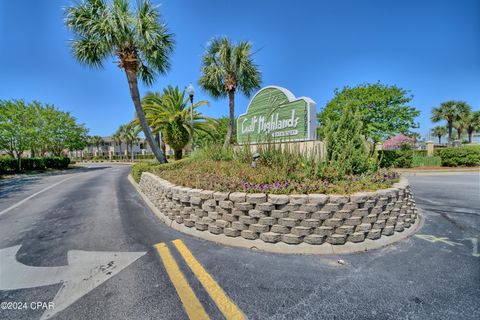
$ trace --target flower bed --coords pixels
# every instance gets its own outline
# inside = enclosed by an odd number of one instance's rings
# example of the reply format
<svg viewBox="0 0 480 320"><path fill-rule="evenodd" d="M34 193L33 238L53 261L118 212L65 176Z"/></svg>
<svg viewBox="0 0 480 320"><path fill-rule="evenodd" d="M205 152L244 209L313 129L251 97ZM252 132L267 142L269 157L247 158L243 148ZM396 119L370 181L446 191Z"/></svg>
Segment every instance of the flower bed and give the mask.
<svg viewBox="0 0 480 320"><path fill-rule="evenodd" d="M417 209L407 181L403 179L390 188L369 192L354 193L349 195L305 194L277 194L234 192L223 192L178 186L149 172L141 173L139 186L142 191L157 208L175 224L179 224L207 233L235 238L239 237L249 240L259 239L268 243L282 242L288 244L306 243L312 245L321 245L325 243L340 245L349 242L361 242L367 239L375 240L383 236L388 236L410 227L417 220Z"/></svg>
<svg viewBox="0 0 480 320"><path fill-rule="evenodd" d="M396 172L385 170L380 170L376 172L360 175L351 175L345 176L340 179L324 179L310 175L302 169L283 172L272 167L266 166L260 166L256 168L251 168L250 164L235 161L191 160L187 159L179 162L170 163L165 165L145 164L139 164L134 166L132 173L138 183L141 173L145 171L151 172L174 184L192 188L220 191L254 193L261 192L271 194L286 194L329 193L346 194L361 191L372 191L390 187L394 183L399 181L399 176Z"/></svg>

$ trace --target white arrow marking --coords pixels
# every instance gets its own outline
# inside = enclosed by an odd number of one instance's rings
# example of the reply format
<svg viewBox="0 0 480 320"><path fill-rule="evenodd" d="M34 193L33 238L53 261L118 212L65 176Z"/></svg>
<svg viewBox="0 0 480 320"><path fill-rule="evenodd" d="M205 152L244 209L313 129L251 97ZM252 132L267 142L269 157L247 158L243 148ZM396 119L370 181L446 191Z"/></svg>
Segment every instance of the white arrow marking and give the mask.
<svg viewBox="0 0 480 320"><path fill-rule="evenodd" d="M472 243L472 256L476 257L480 257L480 253L478 251L478 242L477 238L473 238L474 237L470 238L465 238L460 240L470 240Z"/></svg>
<svg viewBox="0 0 480 320"><path fill-rule="evenodd" d="M54 305L54 309L45 311L40 320L49 318L58 312L63 310L89 292L125 268L139 258L145 254L145 252L95 252L72 250L67 253L68 265L57 267L31 267L18 262L15 256L21 246L19 245L10 248L0 249L0 259L1 263L0 274L0 290L12 290L30 288L60 283L64 283L53 300Z"/></svg>

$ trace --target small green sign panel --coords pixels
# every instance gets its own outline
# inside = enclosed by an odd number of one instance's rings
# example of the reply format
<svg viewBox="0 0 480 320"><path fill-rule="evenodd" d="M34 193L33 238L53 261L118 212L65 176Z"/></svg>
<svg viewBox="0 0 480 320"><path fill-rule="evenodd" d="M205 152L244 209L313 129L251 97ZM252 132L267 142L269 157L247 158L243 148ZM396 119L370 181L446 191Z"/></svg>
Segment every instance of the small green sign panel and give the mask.
<svg viewBox="0 0 480 320"><path fill-rule="evenodd" d="M237 141L239 144L252 143L260 143L269 141L278 142L300 141L315 140L316 136L316 123L315 119L316 105L312 99L305 97L296 98L288 89L275 86L267 86L258 91L249 103L246 113L239 116L237 120Z"/></svg>

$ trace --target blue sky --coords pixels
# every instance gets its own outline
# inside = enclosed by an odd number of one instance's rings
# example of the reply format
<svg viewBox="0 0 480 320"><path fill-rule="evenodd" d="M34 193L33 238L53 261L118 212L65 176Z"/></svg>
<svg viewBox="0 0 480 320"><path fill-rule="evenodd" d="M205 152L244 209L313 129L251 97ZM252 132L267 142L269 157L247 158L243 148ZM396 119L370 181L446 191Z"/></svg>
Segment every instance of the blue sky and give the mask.
<svg viewBox="0 0 480 320"><path fill-rule="evenodd" d="M171 58L172 68L168 74L159 78L151 88L140 87L142 93L151 90L159 91L168 84L186 86L192 81L197 89L196 99L211 100L210 106L201 110L209 116L220 116L228 113L228 99L214 100L198 88L201 58L206 43L215 36L226 35L235 41L250 40L256 49L255 60L263 74L263 85L278 85L288 88L297 96L308 96L315 100L318 111L333 97L333 89L365 82L381 82L385 84L394 84L409 90L415 97L411 104L421 110L419 132L424 133L433 126L429 120L431 108L448 99L463 99L476 109L480 109L480 0L370 1L317 1L251 0L235 1L153 0L160 5L163 16L176 40L175 51ZM63 8L73 2L63 0L0 0L0 99L20 98L51 103L64 110L69 111L88 127L91 134L109 135L121 124L133 119L134 111L124 74L112 60L105 63L106 68L100 71L87 68L78 64L69 51L68 43L72 36L63 25ZM236 102L236 115L245 112L249 99L238 94Z"/></svg>

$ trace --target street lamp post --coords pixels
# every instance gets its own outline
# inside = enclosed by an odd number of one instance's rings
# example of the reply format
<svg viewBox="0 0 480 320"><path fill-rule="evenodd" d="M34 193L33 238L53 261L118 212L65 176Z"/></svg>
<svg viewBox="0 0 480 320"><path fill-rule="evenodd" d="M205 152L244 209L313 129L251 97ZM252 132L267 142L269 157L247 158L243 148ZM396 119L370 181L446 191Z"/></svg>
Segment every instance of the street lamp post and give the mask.
<svg viewBox="0 0 480 320"><path fill-rule="evenodd" d="M190 104L191 126L192 131L191 134L191 142L192 152L193 152L195 148L194 141L194 132L193 113L193 101L194 93L195 93L193 85L192 86L191 82L187 89L188 94L189 94L191 105Z"/></svg>

